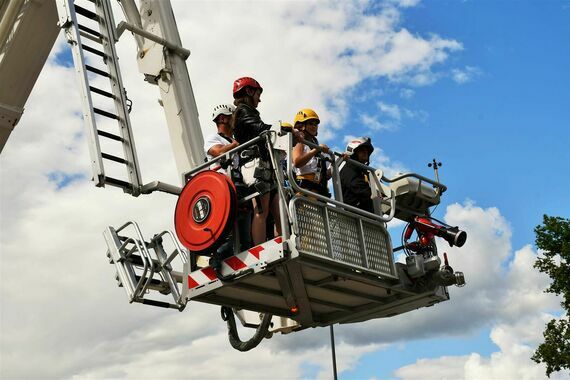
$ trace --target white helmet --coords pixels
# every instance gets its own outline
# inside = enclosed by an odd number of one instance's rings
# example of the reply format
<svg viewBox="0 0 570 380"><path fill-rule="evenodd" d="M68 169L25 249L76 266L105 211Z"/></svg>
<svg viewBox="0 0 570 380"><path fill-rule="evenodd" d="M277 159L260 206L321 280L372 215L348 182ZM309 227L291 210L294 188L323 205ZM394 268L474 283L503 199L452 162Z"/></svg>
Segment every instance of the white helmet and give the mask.
<svg viewBox="0 0 570 380"><path fill-rule="evenodd" d="M218 116L223 114L224 115L231 116L235 110L236 109L234 105L230 104L221 104L214 107L212 116L212 120L215 121Z"/></svg>
<svg viewBox="0 0 570 380"><path fill-rule="evenodd" d="M369 137L359 137L351 140L348 144L346 148L346 153L350 156L352 155L357 148L364 147L368 148L370 155L374 150L374 148Z"/></svg>

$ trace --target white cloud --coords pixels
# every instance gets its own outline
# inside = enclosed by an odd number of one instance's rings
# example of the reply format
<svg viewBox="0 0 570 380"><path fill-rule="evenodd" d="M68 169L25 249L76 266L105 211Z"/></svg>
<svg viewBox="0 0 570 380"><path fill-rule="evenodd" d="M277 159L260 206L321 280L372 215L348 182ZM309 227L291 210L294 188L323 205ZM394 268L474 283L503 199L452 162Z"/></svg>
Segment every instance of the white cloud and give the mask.
<svg viewBox="0 0 570 380"><path fill-rule="evenodd" d="M382 122L380 121L376 118L367 114L361 114L360 117L360 121L362 122L363 126L372 131L387 130L392 130L396 128L393 124L388 122L389 123Z"/></svg>
<svg viewBox="0 0 570 380"><path fill-rule="evenodd" d="M378 105L380 111L388 117L395 120L400 121L401 119L401 111L399 106L395 104L388 104L384 102L379 102Z"/></svg>
<svg viewBox="0 0 570 380"><path fill-rule="evenodd" d="M475 67L467 66L463 69L453 69L451 72L451 76L454 81L459 84L463 84L472 81L474 77L475 77L481 74L481 70Z"/></svg>
<svg viewBox="0 0 570 380"><path fill-rule="evenodd" d="M407 88L404 88L400 90L400 97L404 99L408 99L412 98L415 94L415 91L411 89Z"/></svg>
<svg viewBox="0 0 570 380"><path fill-rule="evenodd" d="M490 336L491 340L499 347L499 351L493 353L488 357L484 357L477 353L461 356L446 356L434 359L420 359L416 363L402 367L395 372L396 377L403 380L419 378L426 374L437 374L437 378L474 380L481 379L547 379L544 364L538 364L531 360L534 348L540 340L545 323L553 317L545 314L539 314L528 317L523 317L513 324L499 324L492 329ZM559 372L551 375L550 379L566 379L566 374Z"/></svg>

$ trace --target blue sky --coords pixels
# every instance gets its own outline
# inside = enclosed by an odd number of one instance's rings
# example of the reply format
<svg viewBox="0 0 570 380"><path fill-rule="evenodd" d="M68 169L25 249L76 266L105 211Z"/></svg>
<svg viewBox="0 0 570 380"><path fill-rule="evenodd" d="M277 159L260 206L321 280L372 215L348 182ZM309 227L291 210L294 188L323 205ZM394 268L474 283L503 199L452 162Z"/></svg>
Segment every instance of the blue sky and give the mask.
<svg viewBox="0 0 570 380"><path fill-rule="evenodd" d="M541 2L501 1L431 1L403 11L403 24L412 32L424 35L435 32L443 37L455 39L463 44L463 50L454 54L446 63L434 69L444 72L452 68L472 67L476 72L469 81L459 85L448 75L429 86L414 88L415 94L408 100L400 96L401 86L388 83L385 79L366 81L355 90L361 94L379 87L384 91L381 101L428 114L425 120L404 119L395 131L383 131L372 136L388 155L402 162L408 169L432 175L426 166L433 156L444 163L439 176L450 189L445 198L446 202L457 202L469 197L483 207L498 206L514 227L513 244L517 246L533 241L533 227L541 222L542 214L569 216L570 212L570 176L568 170L570 163L570 106L570 63L570 45L565 41L570 34L570 2L549 1ZM379 100L375 99L351 106L351 113L370 112ZM387 116L378 110L377 116L381 119Z"/></svg>
<svg viewBox="0 0 570 380"><path fill-rule="evenodd" d="M214 131L209 115L213 105L231 101L231 83L237 76L255 76L265 88L260 109L264 121L290 120L300 107L312 107L321 115L321 140L340 149L348 136L370 135L377 149L372 159L391 172L402 168L432 177L434 172L426 166L434 157L443 163L439 177L449 188L434 216L463 226L470 236L464 248L450 250L451 265L466 273L467 286L450 289L451 301L389 319L335 327L340 379L419 378L539 378L544 371L529 360L547 318L559 315L558 300L541 292L549 283L531 267L536 257L533 228L541 222L542 213L570 217L569 133L570 121L570 1L438 1L390 0L365 2L223 2L172 1L183 44L193 52L188 64L204 134ZM249 357L234 351L228 346L225 326L219 319L219 308L193 303L181 314L128 305L104 256L105 245L100 233L106 226L136 220L147 235L171 228L175 199L162 193L132 198L118 190L93 187L78 97L74 96L75 75L63 37L59 39L29 100L25 113L0 156L2 218L0 281L2 356L11 358L2 364L0 375L7 378L37 378L178 377L190 371L195 378L234 378L236 373L265 379L268 372L287 378L331 378L328 329L311 329L266 340ZM175 184L179 180L155 87L144 84L137 70L132 39L126 32L117 46L124 82L135 106L131 115L144 182L156 180ZM23 277L42 284L42 296L21 286ZM400 226L393 229L394 245L399 245ZM81 307L69 304L81 294ZM122 18L117 4L113 2L116 19ZM30 356L38 364L27 365Z"/></svg>
<svg viewBox="0 0 570 380"><path fill-rule="evenodd" d="M462 202L469 198L482 207L497 206L513 228L512 242L514 250L534 242L534 227L541 222L543 214L570 217L570 48L567 41L570 31L570 1L525 2L521 1L431 1L403 11L403 24L413 33L426 34L433 33L462 42L463 49L434 71L447 72L452 68L473 67L471 79L459 84L449 75L428 86L413 88L414 94L410 99L401 98L401 87L384 79L370 80L358 86L357 93L364 93L376 88L383 88L380 101L427 114L422 120L403 118L396 130L386 130L374 133L373 139L387 155L401 161L408 169L433 176L426 164L434 157L443 162L439 177L449 188L443 203ZM417 358L467 354L472 350L488 354L496 349L486 330L469 338L454 338L407 342L401 347L365 356L356 370L345 373L346 378L390 377L395 369L415 362ZM376 117L380 120L391 120L375 106L379 99L375 98L364 102L351 104L351 115L377 108ZM442 204L439 215L445 212Z"/></svg>

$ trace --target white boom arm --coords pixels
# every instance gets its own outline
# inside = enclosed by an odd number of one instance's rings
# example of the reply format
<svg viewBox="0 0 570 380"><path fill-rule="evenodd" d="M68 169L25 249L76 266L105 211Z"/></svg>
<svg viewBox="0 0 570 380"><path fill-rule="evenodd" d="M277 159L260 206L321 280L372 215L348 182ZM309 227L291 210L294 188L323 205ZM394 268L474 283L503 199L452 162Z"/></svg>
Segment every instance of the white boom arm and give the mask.
<svg viewBox="0 0 570 380"><path fill-rule="evenodd" d="M0 153L12 131L18 122L24 110L24 106L54 44L60 29L57 25L58 18L55 3L50 1L11 0L13 1L0 1Z"/></svg>
<svg viewBox="0 0 570 380"><path fill-rule="evenodd" d="M140 72L144 74L147 81L153 84L157 84L160 90L162 103L166 117L177 168L182 180L182 175L204 162L203 137L198 118L198 112L185 60L188 54L187 50L181 48L181 41L172 10L170 1L160 0L144 0L140 2L140 11L136 13L136 6L133 0L123 0L122 2L128 24L119 25L119 29L129 29L135 34L138 50L137 58ZM149 35L153 38L144 38Z"/></svg>

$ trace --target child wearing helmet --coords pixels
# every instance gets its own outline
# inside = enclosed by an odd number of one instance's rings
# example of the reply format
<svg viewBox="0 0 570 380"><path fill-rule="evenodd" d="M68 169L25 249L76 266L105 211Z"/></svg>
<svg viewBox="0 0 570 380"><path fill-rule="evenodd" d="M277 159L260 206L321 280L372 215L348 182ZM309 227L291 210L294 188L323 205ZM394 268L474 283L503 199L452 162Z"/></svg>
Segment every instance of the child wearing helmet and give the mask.
<svg viewBox="0 0 570 380"><path fill-rule="evenodd" d="M369 212L374 213L374 209L373 202L371 198L372 194L366 170L357 166L348 160L341 169L340 174L341 184L344 204L345 203ZM370 156L374 150L369 137L360 137L351 140L347 145L345 155L354 160L366 165L368 165Z"/></svg>
<svg viewBox="0 0 570 380"><path fill-rule="evenodd" d="M233 130L231 124L231 119L236 107L229 104L220 104L213 108L212 119L217 128L217 133L210 134L205 139L204 148L208 161L225 153L238 146L240 144L233 137ZM240 252L251 247L251 217L250 204L249 203L242 204L237 216L238 220L237 224L240 244ZM230 162L222 163L222 167L218 170L230 176L235 185L239 200L249 194L243 182L239 168L239 156L236 154L231 157ZM226 243L219 247L213 261L219 265L223 259L233 254L233 239L229 238ZM211 264L214 265L211 258Z"/></svg>
<svg viewBox="0 0 570 380"><path fill-rule="evenodd" d="M234 102L236 109L233 116L232 123L235 138L239 144L243 144L252 139L257 137L263 132L269 130L272 126L263 122L257 109L263 89L255 79L248 77L243 77L235 80L233 87ZM255 211L252 222L252 235L254 246L267 241L266 225L267 217L270 210L274 218L276 230L280 235L279 202L278 197L271 197L269 191L274 184L273 176L269 162L270 158L268 150L263 142L256 145L258 159L257 164L260 170L256 170L263 178L256 179L255 187L262 195L253 199ZM240 162L241 166L246 162Z"/></svg>
<svg viewBox="0 0 570 380"><path fill-rule="evenodd" d="M304 139L320 146L317 148L312 148L302 143L297 143L293 149L292 157L292 161L295 168L296 179L300 186L324 196L330 197L330 193L327 186L327 182L331 175L330 166L330 162L326 160L329 149L327 145L318 143L317 137L320 119L314 110L306 108L299 111L296 115L294 121L294 127L303 133Z"/></svg>

